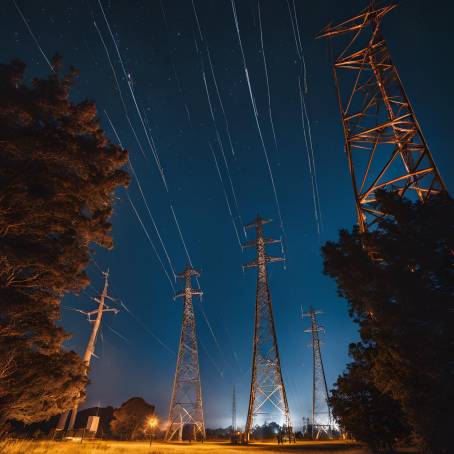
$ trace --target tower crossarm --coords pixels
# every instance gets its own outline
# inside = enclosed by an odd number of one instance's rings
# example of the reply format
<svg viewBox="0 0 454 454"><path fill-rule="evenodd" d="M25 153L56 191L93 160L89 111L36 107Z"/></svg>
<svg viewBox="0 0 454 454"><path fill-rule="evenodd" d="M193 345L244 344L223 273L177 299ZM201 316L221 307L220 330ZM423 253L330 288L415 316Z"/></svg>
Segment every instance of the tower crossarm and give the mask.
<svg viewBox="0 0 454 454"><path fill-rule="evenodd" d="M270 256L266 255L265 258L265 263L283 262L285 259L281 257ZM254 260L243 265L243 269L245 269L254 268L259 266L259 264L258 260Z"/></svg>
<svg viewBox="0 0 454 454"><path fill-rule="evenodd" d="M360 31L372 21L379 21L388 13L397 7L397 3L391 3L380 8L374 8L374 1L371 6L362 11L359 15L342 22L336 25L329 24L317 35L317 39L338 36L347 33L356 32Z"/></svg>
<svg viewBox="0 0 454 454"><path fill-rule="evenodd" d="M323 314L323 311L319 310L312 310L308 312L302 312L302 316L305 317L312 317L313 313L314 315L318 315Z"/></svg>
<svg viewBox="0 0 454 454"><path fill-rule="evenodd" d="M272 222L272 219L269 218L265 219L261 218L259 214L258 214L255 220L250 223L246 224L245 227L247 229L252 228L256 228L258 224L259 225L264 225Z"/></svg>
<svg viewBox="0 0 454 454"><path fill-rule="evenodd" d="M257 239L253 239L241 245L243 246L240 246L244 249L245 248L249 248L253 247L256 248L258 244L257 241ZM276 239L263 237L263 242L265 245L268 244L272 244L281 243L281 241L280 239Z"/></svg>
<svg viewBox="0 0 454 454"><path fill-rule="evenodd" d="M313 327L305 329L304 332L307 333L321 332L323 333L325 332L325 328L321 326L315 326L317 327Z"/></svg>
<svg viewBox="0 0 454 454"><path fill-rule="evenodd" d="M176 277L180 279L185 279L185 286L183 290L175 295L173 299L180 298L189 298L193 296L198 296L202 297L204 292L200 289L196 289L192 288L192 284L191 283L192 277L196 278L200 277L200 272L192 267L187 266L185 270L181 273L176 274Z"/></svg>
<svg viewBox="0 0 454 454"><path fill-rule="evenodd" d="M176 274L176 277L182 279L186 279L192 277L200 277L200 271L193 268L189 266L187 266L183 272L179 273Z"/></svg>
<svg viewBox="0 0 454 454"><path fill-rule="evenodd" d="M275 239L263 236L263 225L273 221L270 219L264 219L258 214L255 220L244 227L249 228L256 227L256 238L247 242L241 246L244 248L255 248L257 252L256 259L243 265L243 269L246 269L258 267L265 271L266 264L285 261L285 258L271 256L267 254L265 248L267 245L280 243L281 239Z"/></svg>
<svg viewBox="0 0 454 454"><path fill-rule="evenodd" d="M203 296L203 291L196 289L191 289L190 292L191 296ZM174 299L179 298L184 298L187 294L186 290L175 294Z"/></svg>

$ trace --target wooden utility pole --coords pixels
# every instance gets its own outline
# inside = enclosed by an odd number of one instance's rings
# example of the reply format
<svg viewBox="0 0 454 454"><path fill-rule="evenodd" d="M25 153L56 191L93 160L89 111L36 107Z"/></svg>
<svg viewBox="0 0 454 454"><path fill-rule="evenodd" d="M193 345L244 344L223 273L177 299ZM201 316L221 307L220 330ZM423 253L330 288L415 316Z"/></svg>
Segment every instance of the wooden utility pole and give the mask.
<svg viewBox="0 0 454 454"><path fill-rule="evenodd" d="M90 364L92 355L94 354L96 341L98 332L101 325L102 317L104 312L111 312L118 313L118 309L106 307L105 300L107 298L109 270L103 274L104 276L104 287L99 299L95 298L95 301L99 304L96 310L86 312L88 311L77 310L87 316L89 322L93 324L91 334L83 357L83 361L86 368L84 373L88 374ZM78 411L79 402L73 408L71 412L71 416L68 427L68 430L73 430ZM69 410L61 415L57 426L57 430L64 430L69 412ZM95 319L91 318L96 315Z"/></svg>

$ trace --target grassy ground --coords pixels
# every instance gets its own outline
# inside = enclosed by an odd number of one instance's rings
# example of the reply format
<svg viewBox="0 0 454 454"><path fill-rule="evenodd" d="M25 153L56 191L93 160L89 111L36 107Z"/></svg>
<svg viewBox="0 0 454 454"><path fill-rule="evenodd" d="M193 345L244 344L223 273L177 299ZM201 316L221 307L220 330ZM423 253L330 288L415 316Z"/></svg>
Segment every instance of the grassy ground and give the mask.
<svg viewBox="0 0 454 454"><path fill-rule="evenodd" d="M254 443L248 446L234 446L224 443L207 442L202 444L173 443L169 444L154 442L151 447L147 442L86 441L82 443L74 441L59 442L10 440L0 442L0 454L44 454L48 453L57 454L192 454L196 453L211 454L242 454L246 453L255 454L274 452L284 453L321 454L366 454L365 450L353 445L340 442L300 442L295 445L285 445L281 447L274 443Z"/></svg>

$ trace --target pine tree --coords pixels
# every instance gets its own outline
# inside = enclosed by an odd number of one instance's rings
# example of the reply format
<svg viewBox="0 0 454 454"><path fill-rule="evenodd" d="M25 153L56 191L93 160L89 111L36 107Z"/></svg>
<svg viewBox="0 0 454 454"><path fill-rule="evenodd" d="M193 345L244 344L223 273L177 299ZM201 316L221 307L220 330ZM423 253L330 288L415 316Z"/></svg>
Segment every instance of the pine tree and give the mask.
<svg viewBox="0 0 454 454"><path fill-rule="evenodd" d="M329 400L334 416L339 422L343 430L359 441L365 442L374 453L383 450L391 452L396 442L408 436L410 432L409 427L406 423L400 404L388 394L382 392L375 386L371 370L372 360L375 350L360 343L350 344L349 351L353 361L347 365L347 369L337 380L331 393Z"/></svg>
<svg viewBox="0 0 454 454"><path fill-rule="evenodd" d="M447 195L435 197L424 203L414 203L385 192L378 192L377 197L377 210L389 215L379 222L377 229L362 236L356 228L351 232L341 231L339 241L327 243L323 249L325 272L336 280L339 293L348 300L351 315L359 325L362 340L375 349L371 370L375 386L383 393L391 395L401 406L406 419L411 426L419 443L425 452L435 454L451 452L450 430L452 409L454 401L454 202Z"/></svg>
<svg viewBox="0 0 454 454"><path fill-rule="evenodd" d="M72 102L69 96L77 74L73 68L64 76L60 76L61 59L54 58L56 72L45 79L34 79L29 86L24 81L25 64L17 61L0 65L0 185L0 362L0 427L6 420L14 419L29 423L45 419L71 407L83 392L85 383L83 362L76 354L62 350L62 342L70 336L56 324L60 318L60 302L66 293L78 294L90 282L85 271L89 263L89 245L112 248L110 219L115 189L128 184L128 175L121 169L127 161L127 152L109 141L105 135L96 116L96 107L93 101Z"/></svg>

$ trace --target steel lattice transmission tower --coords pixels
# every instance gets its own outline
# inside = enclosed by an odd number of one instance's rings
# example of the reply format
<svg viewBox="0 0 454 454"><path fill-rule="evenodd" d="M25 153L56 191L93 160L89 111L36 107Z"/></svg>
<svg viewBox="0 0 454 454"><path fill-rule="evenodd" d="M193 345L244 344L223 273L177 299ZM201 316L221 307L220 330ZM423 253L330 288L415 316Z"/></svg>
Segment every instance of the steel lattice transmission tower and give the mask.
<svg viewBox="0 0 454 454"><path fill-rule="evenodd" d="M331 410L328 403L328 391L321 352L319 333L325 332L324 328L318 324L317 317L321 312L310 307L309 312L302 314L311 318L311 326L304 332L311 333L312 337L311 345L313 356L313 378L312 401L312 438L318 439L321 433L324 432L331 437L332 421L332 417Z"/></svg>
<svg viewBox="0 0 454 454"><path fill-rule="evenodd" d="M236 413L236 390L235 386L233 386L232 397L232 434L235 434L237 430Z"/></svg>
<svg viewBox="0 0 454 454"><path fill-rule="evenodd" d="M392 59L381 31L381 22L385 15L396 7L395 3L378 7L378 2L372 1L369 7L358 15L335 26L328 25L318 37L323 37L344 39L342 50L334 60L333 69L344 133L345 145L354 191L358 221L361 233L371 228L383 214L376 209L375 191L379 189L392 190L403 196L424 201L436 194L446 191L446 187L440 175Z"/></svg>
<svg viewBox="0 0 454 454"><path fill-rule="evenodd" d="M192 436L194 440L206 438L203 412L201 388L195 318L192 300L192 296L203 296L203 291L192 288L191 281L192 277L199 277L200 273L189 266L184 272L176 276L185 280L185 289L174 297L184 297L183 317L177 361L169 413L168 426L165 438L168 441L175 439L176 434L181 442L183 438L183 430L186 425L192 427Z"/></svg>
<svg viewBox="0 0 454 454"><path fill-rule="evenodd" d="M292 435L292 430L288 405L281 369L269 287L268 285L267 268L268 263L284 261L282 257L274 257L267 255L265 249L266 245L280 242L281 241L264 237L263 226L272 220L263 219L258 215L255 221L245 226L247 228L256 228L256 239L247 243L242 247L255 247L257 252L256 260L242 266L244 268L258 268L255 315L255 324L253 348L253 359L249 406L245 431L247 439L249 439L254 420L257 416L272 417L276 415L283 420L283 424L290 439Z"/></svg>

